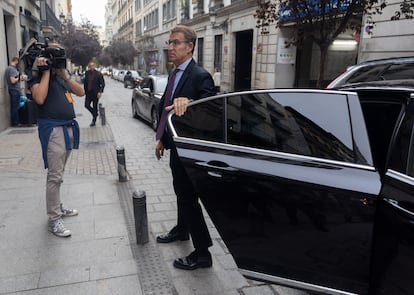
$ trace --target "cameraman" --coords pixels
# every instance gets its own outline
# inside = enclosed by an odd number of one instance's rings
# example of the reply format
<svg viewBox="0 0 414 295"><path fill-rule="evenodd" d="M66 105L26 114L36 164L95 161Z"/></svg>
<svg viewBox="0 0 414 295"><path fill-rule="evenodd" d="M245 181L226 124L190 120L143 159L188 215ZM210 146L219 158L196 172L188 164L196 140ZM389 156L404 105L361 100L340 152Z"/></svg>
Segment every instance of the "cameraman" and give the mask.
<svg viewBox="0 0 414 295"><path fill-rule="evenodd" d="M39 71L38 76L30 80L28 85L32 93L33 99L38 105L38 131L42 149L44 164L47 169L46 196L47 214L49 218L48 230L57 236L62 237L71 236L71 232L63 224L62 217L77 215L79 211L65 208L61 203L60 191L65 165L72 148L78 149L79 143L79 128L78 124L75 120L75 114L71 92L80 97L84 95L84 90L77 82L73 80L65 68L55 68L53 62L53 58L38 57L35 62ZM57 43L48 43L49 48L56 48L63 50Z"/></svg>

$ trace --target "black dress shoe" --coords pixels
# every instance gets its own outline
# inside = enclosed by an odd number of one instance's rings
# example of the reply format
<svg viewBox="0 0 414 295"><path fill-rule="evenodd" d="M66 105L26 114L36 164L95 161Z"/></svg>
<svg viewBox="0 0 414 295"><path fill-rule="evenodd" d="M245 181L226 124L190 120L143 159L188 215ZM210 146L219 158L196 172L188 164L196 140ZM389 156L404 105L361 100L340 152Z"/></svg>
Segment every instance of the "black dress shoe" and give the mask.
<svg viewBox="0 0 414 295"><path fill-rule="evenodd" d="M189 240L189 234L183 234L175 232L170 232L172 231L168 232L168 233L157 236L157 238L156 239L158 243L168 243L176 241L184 241Z"/></svg>
<svg viewBox="0 0 414 295"><path fill-rule="evenodd" d="M173 266L180 269L189 270L194 270L198 268L207 268L212 266L212 260L211 255L208 251L206 254L200 255L195 251L189 255L185 257L176 259L173 264Z"/></svg>

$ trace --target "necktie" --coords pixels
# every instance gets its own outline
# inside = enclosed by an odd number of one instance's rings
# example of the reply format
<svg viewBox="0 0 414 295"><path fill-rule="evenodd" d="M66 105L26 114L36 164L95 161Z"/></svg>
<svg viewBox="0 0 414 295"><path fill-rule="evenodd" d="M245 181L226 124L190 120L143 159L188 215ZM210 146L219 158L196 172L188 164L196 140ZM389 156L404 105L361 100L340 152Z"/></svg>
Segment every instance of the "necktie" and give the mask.
<svg viewBox="0 0 414 295"><path fill-rule="evenodd" d="M168 113L165 109L165 107L169 105L172 98L172 94L174 86L176 75L178 73L179 69L175 69L169 79L166 90L163 107L159 124L156 134L156 140L162 139L161 138L165 129L167 118Z"/></svg>

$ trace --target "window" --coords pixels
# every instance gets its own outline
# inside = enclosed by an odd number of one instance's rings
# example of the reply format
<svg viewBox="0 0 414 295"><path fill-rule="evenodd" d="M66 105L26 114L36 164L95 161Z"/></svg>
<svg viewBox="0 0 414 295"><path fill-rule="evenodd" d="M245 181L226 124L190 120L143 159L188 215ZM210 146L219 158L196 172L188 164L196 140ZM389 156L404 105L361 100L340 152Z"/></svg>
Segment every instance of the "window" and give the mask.
<svg viewBox="0 0 414 295"><path fill-rule="evenodd" d="M354 162L354 157L349 116L346 95L311 93L276 93L259 93L230 97L227 106L228 111L227 120L228 143L257 148L341 161ZM330 112L321 111L322 109Z"/></svg>
<svg viewBox="0 0 414 295"><path fill-rule="evenodd" d="M203 52L204 42L204 38L198 38L197 44L198 42L197 53L197 60L199 65L202 66L203 66Z"/></svg>
<svg viewBox="0 0 414 295"><path fill-rule="evenodd" d="M179 117L173 115L173 123L179 136L184 137L206 140L217 142L225 142L224 123L224 107L225 99L216 99L192 106L187 109L185 116Z"/></svg>
<svg viewBox="0 0 414 295"><path fill-rule="evenodd" d="M222 70L222 42L223 36L221 35L217 35L215 36L214 51L214 69L217 69L220 73Z"/></svg>
<svg viewBox="0 0 414 295"><path fill-rule="evenodd" d="M388 80L398 80L413 79L414 77L414 63L405 63L407 64L401 63L403 64L395 64L390 66L381 76L383 79Z"/></svg>
<svg viewBox="0 0 414 295"><path fill-rule="evenodd" d="M157 9L144 16L144 31L146 31L157 27L158 25L158 9Z"/></svg>
<svg viewBox="0 0 414 295"><path fill-rule="evenodd" d="M391 155L390 168L409 176L414 177L414 116L414 104L409 104L407 112L399 129L399 131L394 144L393 151Z"/></svg>
<svg viewBox="0 0 414 295"><path fill-rule="evenodd" d="M347 100L346 95L336 94L306 93L259 92L240 95L231 95L225 98L210 100L190 107L187 111L186 116L179 118L174 117L174 125L179 136L187 137L267 150L275 151L354 163L355 161Z"/></svg>
<svg viewBox="0 0 414 295"><path fill-rule="evenodd" d="M140 84L140 88L144 89L145 88L149 88L150 82L151 81L150 78L144 78Z"/></svg>
<svg viewBox="0 0 414 295"><path fill-rule="evenodd" d="M139 11L141 8L141 0L135 0L135 11Z"/></svg>
<svg viewBox="0 0 414 295"><path fill-rule="evenodd" d="M166 22L171 20L175 18L176 16L176 0L169 0L163 4L163 21Z"/></svg>
<svg viewBox="0 0 414 295"><path fill-rule="evenodd" d="M141 22L141 20L140 20L136 22L135 27L135 33L137 37L142 35Z"/></svg>

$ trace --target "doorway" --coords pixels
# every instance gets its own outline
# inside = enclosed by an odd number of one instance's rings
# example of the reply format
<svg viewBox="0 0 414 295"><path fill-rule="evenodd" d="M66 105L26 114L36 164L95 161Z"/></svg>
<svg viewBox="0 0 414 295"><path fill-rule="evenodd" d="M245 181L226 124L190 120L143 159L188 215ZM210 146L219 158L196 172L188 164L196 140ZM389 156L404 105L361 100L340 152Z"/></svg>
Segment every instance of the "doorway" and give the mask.
<svg viewBox="0 0 414 295"><path fill-rule="evenodd" d="M253 30L247 30L235 33L236 40L236 44L234 78L235 76L234 85L234 91L251 90L251 82L252 60L253 36Z"/></svg>

